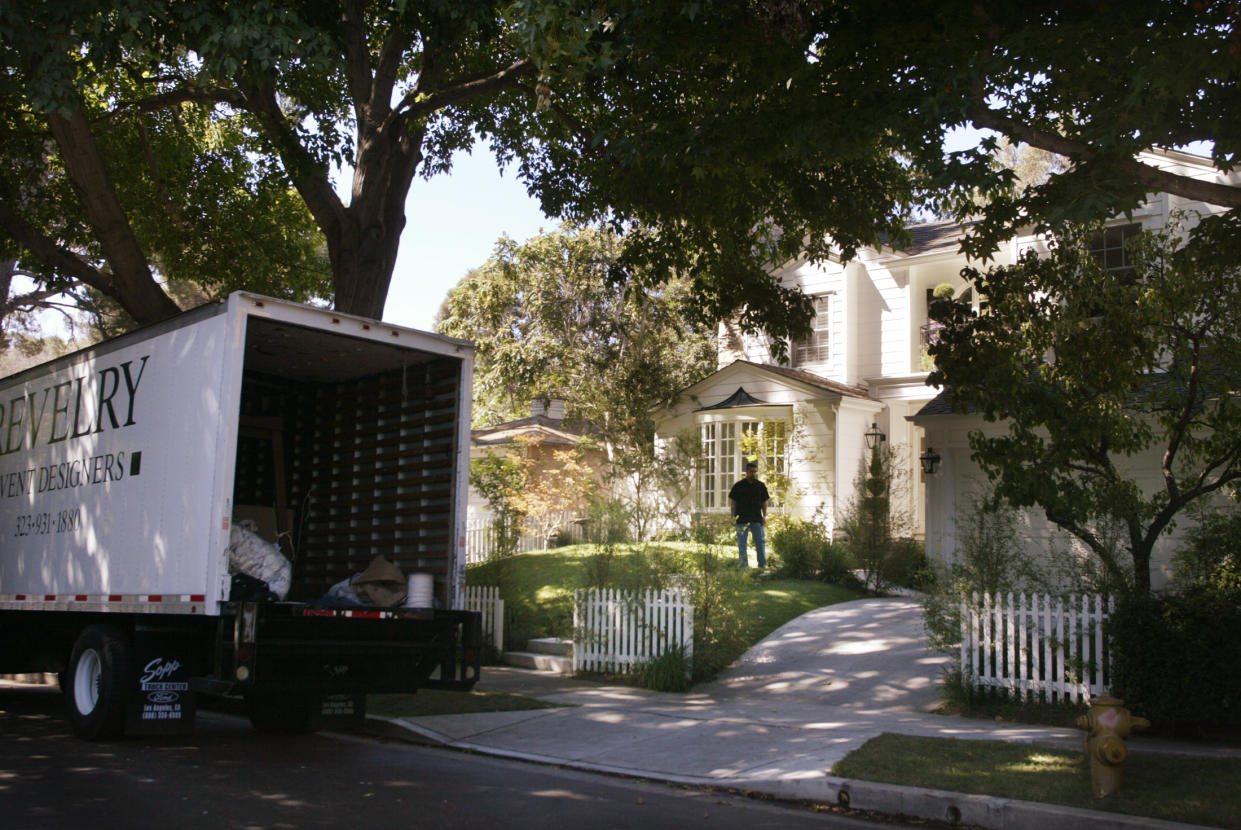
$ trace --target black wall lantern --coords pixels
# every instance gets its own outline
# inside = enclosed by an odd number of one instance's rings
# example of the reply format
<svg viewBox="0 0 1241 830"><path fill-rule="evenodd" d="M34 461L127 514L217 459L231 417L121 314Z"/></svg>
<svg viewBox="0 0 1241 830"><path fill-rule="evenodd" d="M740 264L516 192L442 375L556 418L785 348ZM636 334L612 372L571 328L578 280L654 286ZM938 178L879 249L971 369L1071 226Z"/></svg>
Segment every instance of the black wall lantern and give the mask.
<svg viewBox="0 0 1241 830"><path fill-rule="evenodd" d="M922 469L927 475L933 475L937 473L942 459L940 455L928 446L925 451L920 457Z"/></svg>
<svg viewBox="0 0 1241 830"><path fill-rule="evenodd" d="M867 448L872 450L886 440L886 435L878 428L877 423L873 422L870 429L864 435Z"/></svg>

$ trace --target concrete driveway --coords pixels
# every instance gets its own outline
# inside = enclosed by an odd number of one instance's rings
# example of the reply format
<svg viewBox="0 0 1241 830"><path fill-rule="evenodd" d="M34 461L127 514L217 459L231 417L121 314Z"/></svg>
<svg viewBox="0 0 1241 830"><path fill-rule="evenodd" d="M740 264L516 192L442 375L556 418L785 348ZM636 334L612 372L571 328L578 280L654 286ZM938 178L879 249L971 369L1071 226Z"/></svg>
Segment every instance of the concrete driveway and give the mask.
<svg viewBox="0 0 1241 830"><path fill-rule="evenodd" d="M758 643L714 681L696 686L693 692L719 699L731 698L801 700L862 711L917 712L932 710L938 701L936 685L950 657L928 652L919 602L907 598L879 599L867 598L820 608L794 619Z"/></svg>

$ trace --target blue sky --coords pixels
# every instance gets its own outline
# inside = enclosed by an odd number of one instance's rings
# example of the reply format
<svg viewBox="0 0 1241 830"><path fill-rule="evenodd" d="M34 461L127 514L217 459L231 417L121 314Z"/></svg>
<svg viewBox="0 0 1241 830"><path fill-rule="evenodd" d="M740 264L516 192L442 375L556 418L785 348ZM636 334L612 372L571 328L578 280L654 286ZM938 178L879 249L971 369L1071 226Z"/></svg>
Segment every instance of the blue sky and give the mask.
<svg viewBox="0 0 1241 830"><path fill-rule="evenodd" d="M407 223L403 235L383 318L386 322L430 331L434 317L449 290L471 269L483 264L490 256L496 241L503 235L522 242L544 230L552 231L559 222L544 216L536 200L530 198L511 170L501 177L496 162L485 145L478 146L473 154L458 153L451 172L428 180L416 179L407 198Z"/></svg>

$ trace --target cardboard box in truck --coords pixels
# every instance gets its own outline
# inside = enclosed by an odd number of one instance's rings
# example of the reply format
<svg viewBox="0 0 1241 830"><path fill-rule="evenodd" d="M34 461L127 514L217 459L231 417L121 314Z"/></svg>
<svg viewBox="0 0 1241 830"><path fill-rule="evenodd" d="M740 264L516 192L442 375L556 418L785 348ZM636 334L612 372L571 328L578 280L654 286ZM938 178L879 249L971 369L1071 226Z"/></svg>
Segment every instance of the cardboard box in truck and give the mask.
<svg viewBox="0 0 1241 830"><path fill-rule="evenodd" d="M262 728L305 729L336 715L361 716L367 692L410 692L424 686L469 689L479 677L478 615L462 610L472 348L468 343L374 321L244 293L235 295L0 380L0 673L58 671L75 731L86 738L191 728L200 694L244 697L253 722ZM387 569L385 588L368 591L360 578Z"/></svg>

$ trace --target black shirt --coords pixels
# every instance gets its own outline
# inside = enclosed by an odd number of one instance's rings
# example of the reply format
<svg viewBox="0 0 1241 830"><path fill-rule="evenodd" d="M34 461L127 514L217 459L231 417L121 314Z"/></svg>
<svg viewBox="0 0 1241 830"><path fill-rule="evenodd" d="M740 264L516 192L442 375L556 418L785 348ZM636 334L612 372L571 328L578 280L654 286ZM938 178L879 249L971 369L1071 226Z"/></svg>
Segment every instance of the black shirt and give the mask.
<svg viewBox="0 0 1241 830"><path fill-rule="evenodd" d="M735 520L739 523L749 523L763 521L762 508L763 504L769 500L768 490L763 482L757 479L744 478L733 484L728 497L735 502L736 508Z"/></svg>

